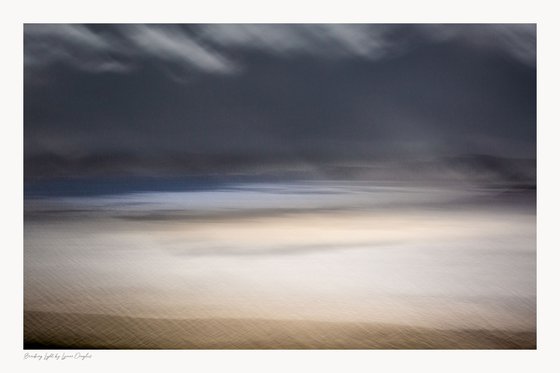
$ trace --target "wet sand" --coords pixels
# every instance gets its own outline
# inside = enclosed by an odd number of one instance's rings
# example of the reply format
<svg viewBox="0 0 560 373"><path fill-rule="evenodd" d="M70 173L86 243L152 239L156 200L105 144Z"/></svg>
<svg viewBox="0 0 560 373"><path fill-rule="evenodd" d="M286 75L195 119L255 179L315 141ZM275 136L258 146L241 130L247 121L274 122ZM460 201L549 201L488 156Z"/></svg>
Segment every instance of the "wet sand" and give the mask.
<svg viewBox="0 0 560 373"><path fill-rule="evenodd" d="M397 325L353 322L335 322L241 319L161 319L79 314L61 314L41 312L25 312L25 349L236 349L536 349L536 333L532 331L484 330L471 329L445 330Z"/></svg>

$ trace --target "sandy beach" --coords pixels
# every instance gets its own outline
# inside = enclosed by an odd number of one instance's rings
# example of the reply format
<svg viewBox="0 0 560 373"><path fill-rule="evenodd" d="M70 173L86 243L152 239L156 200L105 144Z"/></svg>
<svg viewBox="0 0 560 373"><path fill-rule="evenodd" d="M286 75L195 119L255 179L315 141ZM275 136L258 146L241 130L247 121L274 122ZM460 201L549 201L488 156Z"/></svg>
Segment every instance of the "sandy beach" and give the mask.
<svg viewBox="0 0 560 373"><path fill-rule="evenodd" d="M535 348L535 215L531 204L532 192L507 193L489 189L401 188L377 188L355 183L302 183L279 186L248 184L220 190L161 193L132 193L127 195L28 199L26 208L25 247L25 345L110 348Z"/></svg>

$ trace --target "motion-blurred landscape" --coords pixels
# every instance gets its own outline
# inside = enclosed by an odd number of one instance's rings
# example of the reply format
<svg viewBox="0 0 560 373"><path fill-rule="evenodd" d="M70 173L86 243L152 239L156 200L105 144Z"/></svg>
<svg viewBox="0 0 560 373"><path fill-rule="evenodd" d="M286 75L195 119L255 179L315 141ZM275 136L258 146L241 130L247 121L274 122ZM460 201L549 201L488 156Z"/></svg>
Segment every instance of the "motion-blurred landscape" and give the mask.
<svg viewBox="0 0 560 373"><path fill-rule="evenodd" d="M25 25L24 294L24 347L30 349L70 348L119 349L536 349L536 181L534 25Z"/></svg>

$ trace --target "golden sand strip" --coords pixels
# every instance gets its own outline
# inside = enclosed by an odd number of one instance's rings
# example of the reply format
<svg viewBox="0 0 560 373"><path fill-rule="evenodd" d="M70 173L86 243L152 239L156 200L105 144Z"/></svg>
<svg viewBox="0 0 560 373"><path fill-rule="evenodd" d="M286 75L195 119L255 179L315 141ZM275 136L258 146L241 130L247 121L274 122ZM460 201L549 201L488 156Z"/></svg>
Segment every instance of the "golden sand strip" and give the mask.
<svg viewBox="0 0 560 373"><path fill-rule="evenodd" d="M140 318L100 315L48 313L44 312L24 312L24 349L54 348L75 349L536 349L536 333L532 331L483 330L445 330L367 323L247 319L168 319Z"/></svg>

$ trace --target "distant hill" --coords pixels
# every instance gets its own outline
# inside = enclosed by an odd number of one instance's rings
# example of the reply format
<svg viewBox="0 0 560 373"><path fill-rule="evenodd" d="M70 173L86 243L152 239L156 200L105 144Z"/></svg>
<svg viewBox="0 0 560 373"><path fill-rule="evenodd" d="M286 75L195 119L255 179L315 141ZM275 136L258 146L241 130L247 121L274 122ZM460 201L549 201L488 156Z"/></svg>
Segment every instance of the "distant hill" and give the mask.
<svg viewBox="0 0 560 373"><path fill-rule="evenodd" d="M55 178L84 178L142 176L156 177L215 176L231 177L236 176L261 177L265 178L272 177L304 179L325 179L395 181L422 183L458 182L526 185L533 188L536 184L536 160L509 158L478 154L421 159L397 160L376 160L355 162L347 161L332 162L309 159L285 158L277 156L265 155L258 157L243 155L218 155L182 154L163 157L152 155L141 156L117 153L109 154L96 154L72 157L48 153L26 157L24 161L24 173L26 181L41 180Z"/></svg>
<svg viewBox="0 0 560 373"><path fill-rule="evenodd" d="M536 159L517 159L475 154L459 156L412 160L403 160L373 163L368 165L355 165L351 166L341 165L328 168L330 175L336 178L365 179L395 181L424 182L455 182L505 184L525 185L533 188L536 184Z"/></svg>

